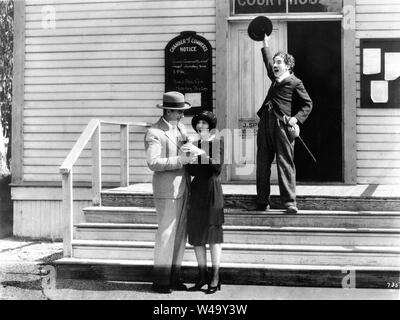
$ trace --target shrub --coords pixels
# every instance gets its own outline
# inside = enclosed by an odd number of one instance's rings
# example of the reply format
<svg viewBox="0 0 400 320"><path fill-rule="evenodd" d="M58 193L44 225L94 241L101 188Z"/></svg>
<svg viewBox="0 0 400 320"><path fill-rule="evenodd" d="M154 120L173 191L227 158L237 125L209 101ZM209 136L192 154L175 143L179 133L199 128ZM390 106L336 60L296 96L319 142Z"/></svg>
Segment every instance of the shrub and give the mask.
<svg viewBox="0 0 400 320"><path fill-rule="evenodd" d="M0 128L3 128L0 132L0 144L3 140L3 144L8 140L8 148L0 147L0 151L5 149L7 153L6 158L6 164L8 168L10 164L11 146L11 116L12 94L13 55L13 38L14 28L13 24L14 16L14 4L12 0L1 0L0 3L0 79L0 99L1 121Z"/></svg>

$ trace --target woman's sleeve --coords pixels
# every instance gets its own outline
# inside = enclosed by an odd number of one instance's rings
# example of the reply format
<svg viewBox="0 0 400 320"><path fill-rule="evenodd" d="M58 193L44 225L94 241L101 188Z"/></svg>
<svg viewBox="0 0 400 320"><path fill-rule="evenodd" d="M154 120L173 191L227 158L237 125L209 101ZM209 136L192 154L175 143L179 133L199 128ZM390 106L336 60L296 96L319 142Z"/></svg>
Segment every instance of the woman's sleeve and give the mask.
<svg viewBox="0 0 400 320"><path fill-rule="evenodd" d="M224 162L224 143L222 139L215 139L217 140L213 141L212 152L213 157L211 159L210 157L211 164L211 168L214 173L220 173L222 169L222 166Z"/></svg>

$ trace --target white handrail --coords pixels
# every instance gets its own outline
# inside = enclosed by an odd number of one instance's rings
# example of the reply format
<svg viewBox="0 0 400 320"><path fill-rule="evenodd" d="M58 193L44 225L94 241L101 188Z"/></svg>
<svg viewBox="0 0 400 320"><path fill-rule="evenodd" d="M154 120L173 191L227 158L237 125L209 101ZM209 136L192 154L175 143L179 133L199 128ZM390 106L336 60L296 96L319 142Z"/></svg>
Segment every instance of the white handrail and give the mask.
<svg viewBox="0 0 400 320"><path fill-rule="evenodd" d="M72 257L72 251L73 229L74 224L73 213L73 167L90 140L92 143L92 200L94 206L101 206L101 189L102 185L101 176L101 124L120 125L121 151L120 160L121 170L120 179L121 187L127 187L129 184L129 126L149 127L150 125L144 122L130 123L108 121L96 119L92 119L82 133L64 161L60 168L60 172L62 176L62 193L64 225L64 236L63 240L64 248L64 257Z"/></svg>
<svg viewBox="0 0 400 320"><path fill-rule="evenodd" d="M92 119L82 133L64 161L60 168L60 173L62 174L67 173L71 171L73 166L79 157L81 153L87 144L90 140L94 132L100 124L100 120Z"/></svg>

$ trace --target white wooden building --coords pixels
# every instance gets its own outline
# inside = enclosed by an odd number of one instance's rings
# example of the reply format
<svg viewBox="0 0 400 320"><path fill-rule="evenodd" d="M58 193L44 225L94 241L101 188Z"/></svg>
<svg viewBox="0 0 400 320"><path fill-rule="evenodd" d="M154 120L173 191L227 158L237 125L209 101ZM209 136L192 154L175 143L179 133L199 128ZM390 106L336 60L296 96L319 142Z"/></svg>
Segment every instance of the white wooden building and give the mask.
<svg viewBox="0 0 400 320"><path fill-rule="evenodd" d="M111 121L155 123L162 113L154 106L161 101L164 90L164 49L168 42L185 30L195 31L209 41L213 49L214 108L219 120L219 128L239 128L257 122L255 113L262 101L268 87L259 49L260 44L251 41L247 35L247 27L252 18L264 12L237 13L234 0L27 0L15 2L15 59L12 158L14 217L14 234L18 236L55 239L62 237L61 190L60 166L91 119L100 119ZM390 108L361 108L361 39L400 39L400 0L343 0L339 10L328 12L267 13L274 23L272 46L277 49L294 50L300 74L314 99L314 118L303 132L322 162L317 174L299 177L305 182L345 184L398 184L400 180L400 105ZM120 134L118 126L104 125L102 129L102 172L103 188L118 186L120 170L119 147ZM145 164L143 138L145 129L136 128L130 131L130 182L151 182L151 173ZM76 212L91 204L91 160L89 147L77 162L74 189ZM254 182L254 172L244 176L238 175L239 163L228 167L225 176L227 182ZM335 88L330 94L338 101L332 110L323 110L332 102L323 100L326 88ZM332 118L330 137L324 136L324 127L318 124ZM257 2L251 0L236 0L236 6L250 7ZM320 79L330 79L332 71L338 82L317 85ZM308 163L304 160L305 172L311 172ZM185 123L190 127L190 119L185 117ZM314 62L321 55L324 60ZM270 1L257 1L264 4Z"/></svg>

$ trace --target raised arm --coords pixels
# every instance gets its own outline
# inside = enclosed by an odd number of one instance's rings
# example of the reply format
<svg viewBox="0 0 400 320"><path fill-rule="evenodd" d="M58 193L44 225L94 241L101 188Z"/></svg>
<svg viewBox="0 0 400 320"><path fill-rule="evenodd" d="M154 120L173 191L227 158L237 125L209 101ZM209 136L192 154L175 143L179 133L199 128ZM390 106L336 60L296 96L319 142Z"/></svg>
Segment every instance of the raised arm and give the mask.
<svg viewBox="0 0 400 320"><path fill-rule="evenodd" d="M269 44L270 36L268 36L266 35L263 41L263 48L261 49L264 63L266 67L268 75L268 77L272 80L270 81L275 81L275 76L273 72L273 55L269 46Z"/></svg>
<svg viewBox="0 0 400 320"><path fill-rule="evenodd" d="M217 172L220 173L222 169L222 165L224 164L224 140L222 139L215 139L213 143L213 154L215 154L211 160L211 164L213 172Z"/></svg>

